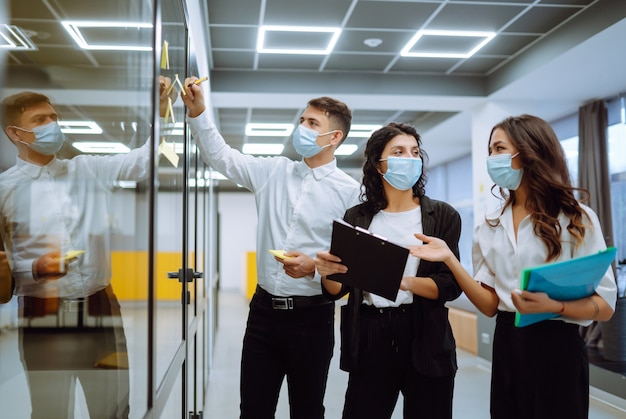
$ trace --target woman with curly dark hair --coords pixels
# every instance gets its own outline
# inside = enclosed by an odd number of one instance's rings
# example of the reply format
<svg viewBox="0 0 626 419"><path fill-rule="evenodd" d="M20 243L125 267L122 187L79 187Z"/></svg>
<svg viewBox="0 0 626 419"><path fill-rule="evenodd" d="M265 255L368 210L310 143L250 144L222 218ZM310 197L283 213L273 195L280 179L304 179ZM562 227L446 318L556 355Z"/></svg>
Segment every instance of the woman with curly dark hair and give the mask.
<svg viewBox="0 0 626 419"><path fill-rule="evenodd" d="M413 247L410 253L425 260L442 261L451 269L467 296L481 312L490 317L497 315L493 347L491 398L491 417L496 419L587 418L589 405L589 369L585 346L577 327L590 324L592 320L605 321L612 316L617 294L612 269L607 270L594 294L586 298L570 301L553 301L546 293L518 291L521 272L524 268L581 257L607 249L598 218L590 208L578 202L575 196L576 189L571 184L564 152L554 131L546 121L531 115L508 118L493 127L489 142L487 168L504 201L502 207L492 214L487 215L485 222L476 228L474 240L474 277L468 274L457 261L443 241L423 235L415 235L427 245ZM519 328L514 326L515 311L523 313L553 312L560 317Z"/></svg>
<svg viewBox="0 0 626 419"><path fill-rule="evenodd" d="M451 272L443 263L422 261L412 256L407 258L401 285L394 302L380 296L330 280L325 276L337 273L346 273L346 268L339 258L327 252L318 252L316 260L316 269L322 276L323 291L330 298L337 299L349 293L348 303L341 308L341 354L340 367L350 373L342 418L357 418L382 419L391 417L400 391L404 397L404 417L451 418L454 379L457 368L455 343L447 316L448 311L444 304L458 297L461 291ZM369 230L403 246L421 244L414 236L416 232L438 237L445 241L457 257L461 223L459 214L448 204L428 198L425 194L426 177L421 170L426 154L421 147L421 138L412 126L398 123L391 123L372 134L366 145L361 198L362 203L347 210L344 216L346 222Z"/></svg>

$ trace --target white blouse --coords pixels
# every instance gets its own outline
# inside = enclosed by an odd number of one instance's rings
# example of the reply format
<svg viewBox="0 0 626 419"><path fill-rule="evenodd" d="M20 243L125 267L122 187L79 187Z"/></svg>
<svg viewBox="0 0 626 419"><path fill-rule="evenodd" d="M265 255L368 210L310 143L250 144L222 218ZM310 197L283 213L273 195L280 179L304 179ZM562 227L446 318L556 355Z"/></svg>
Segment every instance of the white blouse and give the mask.
<svg viewBox="0 0 626 419"><path fill-rule="evenodd" d="M511 298L511 293L520 286L521 271L525 268L546 264L547 248L542 240L534 233L530 215L523 219L518 226L517 241L515 237L512 210L509 205L502 215L492 214L488 215L489 219L499 218L499 224L493 228L486 221L477 227L474 234L473 252L474 279L494 289L499 298L498 310L512 312L516 311ZM569 219L562 213L559 217L559 222L562 227L561 240L562 252L553 262L558 262L592 254L605 249L606 245L597 215L591 208L581 205L589 218L584 217L586 230L583 242L577 247L575 240L567 230ZM611 307L615 307L617 293L613 272L610 267L603 277L596 291ZM560 320L585 326L590 324L592 320L573 320L559 316Z"/></svg>

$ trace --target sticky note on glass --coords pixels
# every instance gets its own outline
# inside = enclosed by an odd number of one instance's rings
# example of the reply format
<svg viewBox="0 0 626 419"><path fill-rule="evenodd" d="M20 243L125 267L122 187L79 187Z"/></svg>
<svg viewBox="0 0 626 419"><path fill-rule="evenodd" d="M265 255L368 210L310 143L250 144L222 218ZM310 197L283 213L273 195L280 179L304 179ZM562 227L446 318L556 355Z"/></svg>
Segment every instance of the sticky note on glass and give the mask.
<svg viewBox="0 0 626 419"><path fill-rule="evenodd" d="M161 69L169 69L169 63L168 42L164 40L163 43L161 54L161 63L160 65Z"/></svg>
<svg viewBox="0 0 626 419"><path fill-rule="evenodd" d="M163 139L159 146L159 154L165 156L172 165L177 168L179 161L179 157L171 145L169 144Z"/></svg>

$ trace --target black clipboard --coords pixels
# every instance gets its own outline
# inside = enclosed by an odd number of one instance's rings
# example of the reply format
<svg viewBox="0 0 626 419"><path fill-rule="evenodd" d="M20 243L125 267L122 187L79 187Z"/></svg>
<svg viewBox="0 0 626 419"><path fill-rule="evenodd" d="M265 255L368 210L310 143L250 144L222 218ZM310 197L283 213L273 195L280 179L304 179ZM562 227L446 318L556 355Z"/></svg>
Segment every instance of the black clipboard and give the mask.
<svg viewBox="0 0 626 419"><path fill-rule="evenodd" d="M565 261L548 264L522 270L521 277L520 289L535 292L546 292L550 298L562 301L568 301L580 299L593 295L601 280L615 258L617 250L614 246L594 254ZM540 313L522 314L516 311L515 327L521 327L560 316L555 313Z"/></svg>
<svg viewBox="0 0 626 419"><path fill-rule="evenodd" d="M409 249L393 243L362 228L354 227L340 219L333 221L332 237L330 253L341 258L343 264L349 268L345 274L338 274L328 275L329 279L378 295L392 301L396 299L409 253Z"/></svg>

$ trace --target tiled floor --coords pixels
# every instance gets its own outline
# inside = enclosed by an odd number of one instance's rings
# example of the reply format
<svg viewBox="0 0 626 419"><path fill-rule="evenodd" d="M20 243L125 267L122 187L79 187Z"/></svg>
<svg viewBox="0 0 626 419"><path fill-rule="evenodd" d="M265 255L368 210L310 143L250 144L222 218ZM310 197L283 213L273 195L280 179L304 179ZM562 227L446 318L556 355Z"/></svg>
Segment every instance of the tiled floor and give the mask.
<svg viewBox="0 0 626 419"><path fill-rule="evenodd" d="M239 365L242 340L248 309L248 302L243 295L233 292L222 292L220 296L219 324L217 332L204 417L214 419L236 419L239 415ZM17 347L17 333L13 329L0 330L0 419L26 419L30 410L28 389ZM488 418L488 404L490 373L490 363L467 352L458 350L459 370L455 382L454 417L462 419L479 419ZM325 402L327 419L340 419L347 378L347 374L338 368L338 344L331 364ZM590 419L626 419L626 401L592 389ZM142 363L131 360L131 385L131 417L142 417L146 401L141 397L145 392L145 369L136 366ZM143 353L140 347L145 337L135 329L144 330L144 310L126 310L125 319L130 354ZM276 419L285 419L289 418L286 389L284 387L279 400ZM89 419L80 390L76 400L75 419ZM170 317L165 309L159 312L161 329L176 329L167 323L169 318L174 322L178 317L175 310ZM401 408L397 408L392 417L398 419L402 417ZM339 337L339 321L336 315L336 336ZM164 413L163 417L175 418L176 414ZM159 361L163 357L168 358L161 347ZM614 407L601 401L596 396L608 400Z"/></svg>
<svg viewBox="0 0 626 419"><path fill-rule="evenodd" d="M223 292L220 297L220 311L214 358L205 412L209 412L208 417L222 419L238 417L239 391L239 366L241 345L247 316L247 300L239 294ZM489 399L490 363L463 350L458 350L459 370L455 379L454 417L465 419L481 419L489 417ZM335 355L331 363L325 402L327 419L340 419L347 378L347 374L338 368L338 345L335 346ZM626 417L626 400L610 400L617 408L611 406L592 397L589 419L622 419ZM289 419L286 389L283 385L276 416L277 419ZM397 407L391 419L402 418L402 408ZM339 336L338 319L338 313L336 319L336 336ZM592 388L592 394L599 393Z"/></svg>

